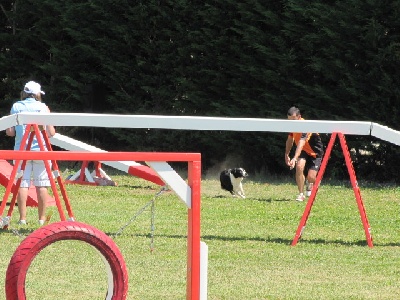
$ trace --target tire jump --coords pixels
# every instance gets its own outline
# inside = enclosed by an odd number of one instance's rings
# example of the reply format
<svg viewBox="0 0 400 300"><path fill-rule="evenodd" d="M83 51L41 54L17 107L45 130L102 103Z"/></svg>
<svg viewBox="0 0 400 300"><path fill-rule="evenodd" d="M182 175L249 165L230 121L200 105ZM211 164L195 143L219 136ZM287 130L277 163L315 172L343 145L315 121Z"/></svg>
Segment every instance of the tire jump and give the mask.
<svg viewBox="0 0 400 300"><path fill-rule="evenodd" d="M26 300L25 289L26 274L33 260L39 252L49 245L58 241L67 240L77 240L85 242L91 245L98 250L105 264L108 277L108 287L105 300L126 300L128 289L128 276L125 262L119 249L112 239L103 232L87 224L78 222L65 221L53 223L40 228L32 233L24 240L21 243L14 253L7 268L5 285L6 291L6 300Z"/></svg>

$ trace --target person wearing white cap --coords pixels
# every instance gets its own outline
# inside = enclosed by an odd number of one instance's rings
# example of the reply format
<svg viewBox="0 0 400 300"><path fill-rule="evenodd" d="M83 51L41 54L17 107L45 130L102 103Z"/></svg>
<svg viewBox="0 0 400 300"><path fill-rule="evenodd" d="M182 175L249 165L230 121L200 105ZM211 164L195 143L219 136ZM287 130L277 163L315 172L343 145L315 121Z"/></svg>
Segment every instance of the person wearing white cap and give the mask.
<svg viewBox="0 0 400 300"><path fill-rule="evenodd" d="M18 193L17 200L20 217L18 224L22 225L26 225L26 218L27 210L26 205L28 194L28 190L31 185L31 176L36 189L38 200L38 205L39 225L43 225L46 218L46 203L49 196L47 189L51 184L43 161L37 161L29 160L26 164ZM15 102L12 107L10 114L16 114L24 112L31 112L48 113L50 111L47 105L41 101L41 95L46 94L41 90L41 86L38 82L30 81L25 84L23 91L21 93L21 100ZM6 134L15 138L14 150L20 150L21 141L25 131L26 125L17 125L7 129ZM46 125L46 134L50 137L55 134L55 128L51 125ZM39 151L40 149L37 139L34 137L30 151Z"/></svg>

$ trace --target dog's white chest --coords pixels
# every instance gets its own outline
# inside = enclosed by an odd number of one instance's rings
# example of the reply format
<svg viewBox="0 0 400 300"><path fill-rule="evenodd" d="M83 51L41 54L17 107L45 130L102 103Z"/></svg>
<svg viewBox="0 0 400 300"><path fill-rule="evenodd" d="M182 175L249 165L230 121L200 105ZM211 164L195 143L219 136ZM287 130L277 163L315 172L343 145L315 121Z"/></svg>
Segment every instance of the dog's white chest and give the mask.
<svg viewBox="0 0 400 300"><path fill-rule="evenodd" d="M234 174L230 174L230 178L233 188L234 191L237 192L242 191L242 185L241 183L243 179L242 177L236 178L232 175Z"/></svg>

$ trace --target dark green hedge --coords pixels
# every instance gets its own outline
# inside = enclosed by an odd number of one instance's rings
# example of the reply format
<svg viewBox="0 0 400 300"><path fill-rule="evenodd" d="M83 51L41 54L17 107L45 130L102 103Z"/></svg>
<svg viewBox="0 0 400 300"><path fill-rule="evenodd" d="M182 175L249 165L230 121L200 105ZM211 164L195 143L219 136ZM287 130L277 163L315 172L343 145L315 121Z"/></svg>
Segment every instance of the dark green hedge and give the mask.
<svg viewBox="0 0 400 300"><path fill-rule="evenodd" d="M3 0L1 4L0 33L0 68L3 77L0 82L1 114L7 115L12 102L16 100L24 83L32 79L40 82L46 92L45 102L56 112L96 112L100 113L285 118L287 109L294 104L300 106L306 119L372 121L399 130L400 2L376 0L322 1L291 0L281 1L209 1L169 0L127 1L95 0L91 1ZM159 130L87 129L70 127L58 128L60 132L110 150L157 151L193 151L202 153L205 170L233 155L252 173L286 174L283 157L286 134L279 133L195 132ZM357 171L362 177L377 180L398 180L399 172L395 166L399 147L366 137L349 137L349 147L354 149L353 157ZM343 177L343 156L333 155L328 176ZM6 139L0 141L2 147L10 147L10 141Z"/></svg>

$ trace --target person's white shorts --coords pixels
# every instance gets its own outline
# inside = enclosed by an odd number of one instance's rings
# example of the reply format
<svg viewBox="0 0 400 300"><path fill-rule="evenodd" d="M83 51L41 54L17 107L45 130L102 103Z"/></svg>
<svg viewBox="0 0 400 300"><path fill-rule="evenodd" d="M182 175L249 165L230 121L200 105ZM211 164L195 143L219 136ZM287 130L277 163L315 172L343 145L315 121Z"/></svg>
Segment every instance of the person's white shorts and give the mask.
<svg viewBox="0 0 400 300"><path fill-rule="evenodd" d="M31 184L31 179L32 181L34 186L39 187L47 187L51 186L51 185L45 166L44 161L38 160L27 160L26 165L22 178L20 187L25 188L29 188ZM51 161L49 161L50 167L51 169ZM20 171L21 166L20 164L19 169Z"/></svg>

